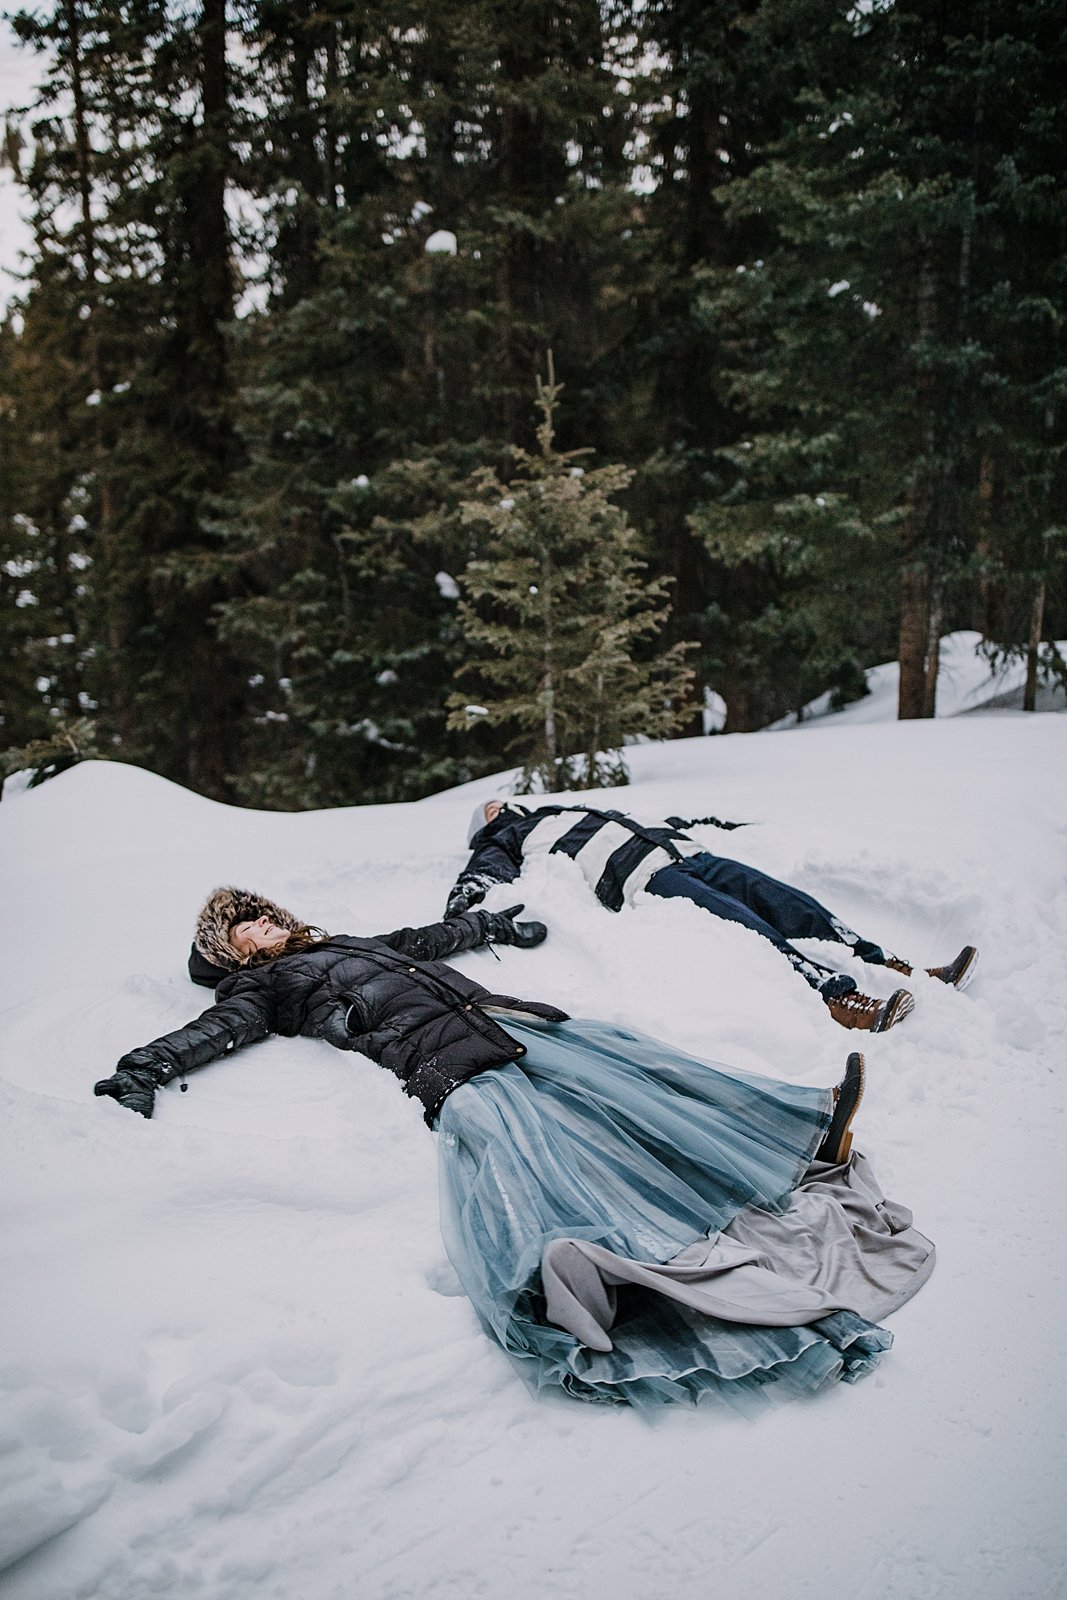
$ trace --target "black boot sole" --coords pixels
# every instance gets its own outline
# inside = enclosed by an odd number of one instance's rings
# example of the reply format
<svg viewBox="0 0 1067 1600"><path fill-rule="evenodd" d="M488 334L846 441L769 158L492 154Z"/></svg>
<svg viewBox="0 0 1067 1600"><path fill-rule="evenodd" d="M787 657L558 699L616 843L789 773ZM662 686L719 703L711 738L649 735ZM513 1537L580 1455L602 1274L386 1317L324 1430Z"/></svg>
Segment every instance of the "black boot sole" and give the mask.
<svg viewBox="0 0 1067 1600"><path fill-rule="evenodd" d="M851 1127L863 1097L865 1086L865 1058L860 1052L853 1052L848 1055L845 1075L838 1089L838 1096L830 1123L814 1159L836 1165L844 1162L850 1155L852 1144Z"/></svg>
<svg viewBox="0 0 1067 1600"><path fill-rule="evenodd" d="M914 997L910 991L902 988L894 992L886 1001L872 1032L879 1033L886 1031L912 1012L914 1008Z"/></svg>
<svg viewBox="0 0 1067 1600"><path fill-rule="evenodd" d="M978 962L978 950L972 946L965 946L953 962L940 969L931 970L928 974L937 978L960 992L967 987L974 977Z"/></svg>

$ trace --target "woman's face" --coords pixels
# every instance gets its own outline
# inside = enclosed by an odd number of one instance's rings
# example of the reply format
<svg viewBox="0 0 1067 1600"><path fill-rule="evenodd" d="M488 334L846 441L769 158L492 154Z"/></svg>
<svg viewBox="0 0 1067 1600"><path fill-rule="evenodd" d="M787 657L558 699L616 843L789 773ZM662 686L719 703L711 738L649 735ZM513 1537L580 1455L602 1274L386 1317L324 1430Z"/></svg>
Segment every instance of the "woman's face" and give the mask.
<svg viewBox="0 0 1067 1600"><path fill-rule="evenodd" d="M257 919L240 922L231 927L229 934L230 945L242 960L259 951L279 949L289 938L289 930L280 927L264 915Z"/></svg>

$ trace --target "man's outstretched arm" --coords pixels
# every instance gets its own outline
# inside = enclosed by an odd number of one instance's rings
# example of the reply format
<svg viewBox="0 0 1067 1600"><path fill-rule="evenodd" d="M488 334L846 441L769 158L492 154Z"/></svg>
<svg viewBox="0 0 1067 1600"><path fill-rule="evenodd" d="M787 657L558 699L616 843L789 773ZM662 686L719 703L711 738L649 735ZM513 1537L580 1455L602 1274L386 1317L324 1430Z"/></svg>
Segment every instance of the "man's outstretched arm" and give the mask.
<svg viewBox="0 0 1067 1600"><path fill-rule="evenodd" d="M671 826L683 831L688 828L696 826L713 826L725 830L731 830L749 825L745 823L723 820L713 816L698 817L685 819L676 816L672 816L665 819Z"/></svg>
<svg viewBox="0 0 1067 1600"><path fill-rule="evenodd" d="M522 841L519 830L515 825L496 829L493 834L476 848L450 891L446 904L445 917L454 917L480 902L491 887L498 883L511 883L520 876L523 864Z"/></svg>

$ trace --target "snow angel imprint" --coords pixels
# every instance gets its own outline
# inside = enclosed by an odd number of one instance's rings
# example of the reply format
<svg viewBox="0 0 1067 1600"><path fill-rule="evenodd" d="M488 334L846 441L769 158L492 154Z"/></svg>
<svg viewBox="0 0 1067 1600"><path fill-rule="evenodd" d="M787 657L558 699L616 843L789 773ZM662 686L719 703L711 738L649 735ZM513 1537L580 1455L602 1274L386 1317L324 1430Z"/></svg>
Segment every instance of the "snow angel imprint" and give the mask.
<svg viewBox="0 0 1067 1600"><path fill-rule="evenodd" d="M553 855L567 856L580 867L598 901L612 912L640 903L644 895L685 899L718 917L738 924L768 940L821 997L835 1021L847 1028L882 1033L913 1012L914 996L902 987L883 999L859 993L855 979L805 955L793 941L814 940L837 944L866 963L911 977L913 965L855 931L807 893L741 862L708 852L683 830L702 824L729 831L746 825L710 817L640 821L619 811L584 805L547 804L531 808L513 800L490 800L476 805L467 833L472 855L447 897L446 915L454 915L479 903L495 884L515 882L529 859ZM927 976L963 990L974 976L979 951L967 944L950 963L926 969Z"/></svg>
<svg viewBox="0 0 1067 1600"><path fill-rule="evenodd" d="M885 1200L865 1159L851 1149L852 1123L864 1089L864 1058L855 1052L837 1089L811 1088L750 1075L695 1058L643 1035L597 1021L574 1020L550 1004L493 993L445 963L449 956L493 942L532 946L546 937L543 924L517 921L521 905L500 913L470 910L431 925L368 938L328 935L259 895L227 887L214 892L199 915L189 966L194 981L216 990L215 1002L197 1020L126 1055L94 1091L148 1117L159 1086L271 1034L313 1036L367 1056L395 1073L439 1135L443 1234L450 1257L484 1327L537 1388L558 1387L582 1399L637 1405L722 1398L740 1404L767 1395L807 1392L866 1373L892 1341L877 1323L913 1294L932 1270L933 1250L905 1209Z"/></svg>

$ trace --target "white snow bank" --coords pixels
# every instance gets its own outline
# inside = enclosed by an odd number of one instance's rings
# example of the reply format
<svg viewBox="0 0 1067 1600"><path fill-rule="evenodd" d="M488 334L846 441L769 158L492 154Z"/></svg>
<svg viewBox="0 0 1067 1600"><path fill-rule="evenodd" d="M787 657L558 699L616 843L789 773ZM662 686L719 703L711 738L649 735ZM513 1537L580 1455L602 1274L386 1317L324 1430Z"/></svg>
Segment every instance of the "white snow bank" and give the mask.
<svg viewBox="0 0 1067 1600"><path fill-rule="evenodd" d="M961 631L941 638L936 701L936 717L953 717L970 713L1022 709L1026 668L1025 661L1018 659L993 667L983 651L984 637L976 631ZM833 712L829 690L805 705L800 719L794 712L770 725L769 731L826 724L827 719L844 726L896 720L900 669L896 661L875 666L866 672L868 695ZM1049 646L1043 646L1035 708L1040 712L1067 711L1067 693L1045 668ZM1067 641L1059 641L1055 648L1067 655Z"/></svg>
<svg viewBox="0 0 1067 1600"><path fill-rule="evenodd" d="M634 785L605 799L645 815L716 813L754 826L701 839L815 892L843 917L923 964L949 958L967 938L982 946L980 974L964 996L919 976L915 1014L886 1037L865 1041L871 1073L857 1134L886 1187L940 1246L934 1278L891 1323L898 1344L873 1378L747 1422L717 1412L668 1414L653 1428L634 1416L529 1395L507 1359L482 1333L445 1257L437 1229L434 1139L388 1073L312 1040L270 1040L163 1092L150 1124L90 1094L120 1053L193 1016L209 998L183 976L192 915L216 883L249 884L332 929L363 933L436 918L459 866L473 794L499 791L503 778L406 805L285 816L224 808L133 768L89 762L0 806L4 904L1 1271L5 1310L0 1363L0 1592L6 1600L252 1600L297 1594L308 1600L601 1600L815 1600L841 1581L888 1600L1049 1600L1061 1581L1067 1544L1058 1507L1067 1451L1058 1363L1065 1312L1062 1245L1067 831L1062 810L1067 720L1006 715L874 727L824 723L821 739L750 735L633 747ZM617 1018L722 1060L808 1082L835 1082L854 1043L768 944L687 904L650 900L615 917L598 907L573 863L553 857L490 904L524 903L552 929L537 951L472 952L456 963L496 987L553 999L575 1012ZM854 969L878 993L890 974Z"/></svg>

